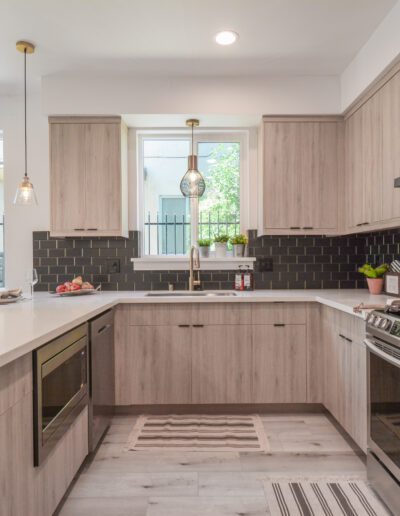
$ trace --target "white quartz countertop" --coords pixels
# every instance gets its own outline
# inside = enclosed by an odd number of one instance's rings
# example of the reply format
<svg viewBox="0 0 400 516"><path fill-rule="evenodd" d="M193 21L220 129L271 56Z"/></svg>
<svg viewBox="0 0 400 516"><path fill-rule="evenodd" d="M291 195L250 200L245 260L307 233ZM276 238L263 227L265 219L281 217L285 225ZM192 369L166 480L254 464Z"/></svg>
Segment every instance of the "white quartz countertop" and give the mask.
<svg viewBox="0 0 400 516"><path fill-rule="evenodd" d="M389 296L371 296L367 290L356 290L258 290L251 292L238 292L237 296L227 297L146 297L146 292L122 292L104 292L94 295L70 297L61 297L45 293L36 293L33 300L23 300L14 304L0 305L0 367L28 353L76 326L94 317L104 311L118 304L125 303L216 303L261 302L318 302L345 312L353 314L353 307L363 302L367 304L385 303Z"/></svg>

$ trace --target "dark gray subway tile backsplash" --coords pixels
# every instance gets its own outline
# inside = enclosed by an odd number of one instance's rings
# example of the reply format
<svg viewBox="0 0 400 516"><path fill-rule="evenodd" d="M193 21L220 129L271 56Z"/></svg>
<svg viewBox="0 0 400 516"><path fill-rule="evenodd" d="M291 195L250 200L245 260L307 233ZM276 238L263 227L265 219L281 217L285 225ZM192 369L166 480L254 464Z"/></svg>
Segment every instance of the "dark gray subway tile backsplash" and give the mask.
<svg viewBox="0 0 400 516"><path fill-rule="evenodd" d="M272 259L273 267L272 272L259 272L257 261L255 267L255 288L262 289L347 288L365 288L365 281L357 271L358 267L366 261L376 265L383 262L389 262L400 257L400 230L390 230L373 233L334 237L314 236L265 236L257 237L257 232L253 229L249 234L249 255L257 258L268 257ZM139 232L129 232L129 239L119 238L51 238L48 232L33 232L33 253L34 267L38 270L39 282L34 289L41 291L54 291L57 285L70 280L77 275L81 275L96 286L101 283L103 290L166 290L172 282L177 290L187 289L188 275L187 271L134 271L130 258L139 256ZM204 289L233 289L235 271L206 271L200 273Z"/></svg>

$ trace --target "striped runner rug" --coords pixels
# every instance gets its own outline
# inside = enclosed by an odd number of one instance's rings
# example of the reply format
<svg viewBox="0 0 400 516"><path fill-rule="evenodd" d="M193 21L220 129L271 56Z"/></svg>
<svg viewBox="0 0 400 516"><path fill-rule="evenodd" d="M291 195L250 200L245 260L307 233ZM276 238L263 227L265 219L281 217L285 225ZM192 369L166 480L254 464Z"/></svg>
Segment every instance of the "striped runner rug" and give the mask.
<svg viewBox="0 0 400 516"><path fill-rule="evenodd" d="M389 514L370 488L364 482L356 480L337 481L320 481L269 481L264 483L271 516L388 516Z"/></svg>
<svg viewBox="0 0 400 516"><path fill-rule="evenodd" d="M127 449L135 451L140 450L157 450L214 451L265 452L269 451L268 439L265 433L261 419L256 415L244 416L222 415L168 415L164 416L142 415L138 419L128 441Z"/></svg>

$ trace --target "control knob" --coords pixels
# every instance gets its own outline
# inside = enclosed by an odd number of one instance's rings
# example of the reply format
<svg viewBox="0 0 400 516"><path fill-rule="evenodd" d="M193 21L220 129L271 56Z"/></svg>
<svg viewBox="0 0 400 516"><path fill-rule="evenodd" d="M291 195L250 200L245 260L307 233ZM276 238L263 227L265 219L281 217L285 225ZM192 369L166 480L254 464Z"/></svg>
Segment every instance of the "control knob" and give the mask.
<svg viewBox="0 0 400 516"><path fill-rule="evenodd" d="M392 322L388 319L383 319L380 325L380 328L386 331L387 331L391 328L392 324Z"/></svg>

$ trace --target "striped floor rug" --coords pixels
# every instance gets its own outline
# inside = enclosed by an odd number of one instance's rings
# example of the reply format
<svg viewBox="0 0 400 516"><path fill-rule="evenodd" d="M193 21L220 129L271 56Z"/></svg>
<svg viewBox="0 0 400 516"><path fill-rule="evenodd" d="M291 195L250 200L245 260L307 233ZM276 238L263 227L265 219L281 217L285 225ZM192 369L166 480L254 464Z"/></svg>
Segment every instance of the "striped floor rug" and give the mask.
<svg viewBox="0 0 400 516"><path fill-rule="evenodd" d="M276 482L270 481L264 483L271 516L388 516L388 512L367 485L361 481L336 481L282 481Z"/></svg>
<svg viewBox="0 0 400 516"><path fill-rule="evenodd" d="M255 415L246 416L216 415L172 415L160 416L142 415L138 419L128 441L127 450L157 450L214 451L265 452L269 451L268 440L259 416Z"/></svg>

